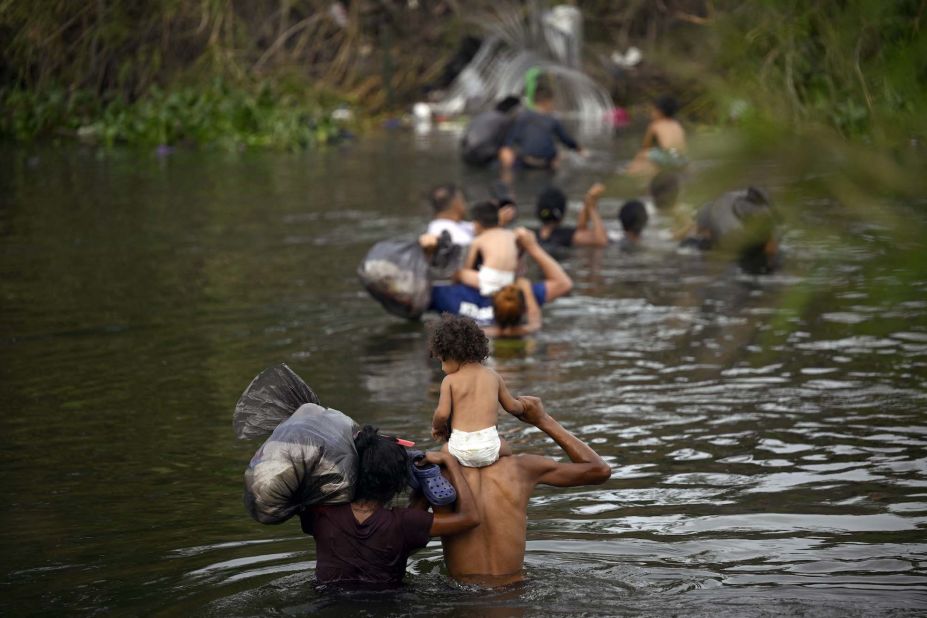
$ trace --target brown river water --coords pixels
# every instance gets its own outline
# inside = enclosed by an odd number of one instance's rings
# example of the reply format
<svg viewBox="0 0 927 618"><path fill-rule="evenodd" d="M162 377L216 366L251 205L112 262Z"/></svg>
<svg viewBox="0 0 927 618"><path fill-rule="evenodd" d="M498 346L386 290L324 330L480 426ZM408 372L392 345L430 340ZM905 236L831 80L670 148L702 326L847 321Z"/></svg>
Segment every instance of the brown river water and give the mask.
<svg viewBox="0 0 927 618"><path fill-rule="evenodd" d="M613 478L602 486L568 489L540 488L530 503L525 584L495 591L457 585L446 577L438 542L411 557L407 587L399 592L334 595L313 586L314 546L294 521L267 527L250 520L242 505L242 472L258 444L235 440L230 424L235 401L253 376L269 365L285 361L313 387L326 405L426 445L441 369L428 355L423 325L388 316L359 286L354 269L370 245L385 237L422 232L428 214L421 197L429 185L446 180L462 181L473 199L482 197L492 174L464 170L457 159L453 134L380 136L310 154L179 152L170 155L64 147L0 151L0 447L2 489L0 612L5 615L430 615L449 616L644 615L917 615L927 608L927 281L907 281L891 268L872 268L893 243L874 229L850 245L808 206L809 229L788 232L786 269L760 279L675 250L659 217L650 224L646 251L574 250L563 262L577 284L572 294L546 307L544 331L524 341L497 341L489 364L503 375L513 393L539 395L562 424L592 445L613 465ZM516 449L558 455L542 434L505 417L499 428ZM611 162L606 154L565 179L573 199ZM612 230L620 200L604 199L602 209ZM532 224L530 204L520 216Z"/></svg>

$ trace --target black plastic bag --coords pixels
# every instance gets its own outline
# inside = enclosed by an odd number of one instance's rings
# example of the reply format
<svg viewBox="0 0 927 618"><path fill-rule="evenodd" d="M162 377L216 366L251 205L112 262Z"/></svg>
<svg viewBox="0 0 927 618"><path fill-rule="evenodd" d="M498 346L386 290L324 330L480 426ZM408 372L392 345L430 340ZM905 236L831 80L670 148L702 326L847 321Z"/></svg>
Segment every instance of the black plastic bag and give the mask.
<svg viewBox="0 0 927 618"><path fill-rule="evenodd" d="M247 387L237 402L233 418L233 426L236 436L241 439L265 437L275 430L279 424L287 419L302 405L308 403L320 404L320 400L308 385L284 363L270 368L257 375Z"/></svg>
<svg viewBox="0 0 927 618"><path fill-rule="evenodd" d="M449 232L445 230L438 236L438 244L429 259L429 278L431 283L436 280L450 279L456 271L463 267L463 264L466 257L464 247L453 242Z"/></svg>
<svg viewBox="0 0 927 618"><path fill-rule="evenodd" d="M431 280L429 272L429 260L416 240L391 239L376 243L369 251L358 267L358 275L364 287L388 312L406 319L417 319L429 307L431 294Z"/></svg>
<svg viewBox="0 0 927 618"><path fill-rule="evenodd" d="M337 504L351 502L357 473L357 454L354 443L354 435L358 428L354 420L338 411L307 402L277 427L252 458L245 472L245 506L251 516L262 524L278 524L284 522L304 507L316 504Z"/></svg>

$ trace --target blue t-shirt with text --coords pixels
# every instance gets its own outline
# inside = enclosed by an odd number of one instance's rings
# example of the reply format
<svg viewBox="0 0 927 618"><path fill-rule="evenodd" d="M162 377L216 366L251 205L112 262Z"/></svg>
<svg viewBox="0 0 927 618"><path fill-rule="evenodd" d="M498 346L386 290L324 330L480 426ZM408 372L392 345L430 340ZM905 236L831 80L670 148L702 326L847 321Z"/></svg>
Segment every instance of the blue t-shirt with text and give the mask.
<svg viewBox="0 0 927 618"><path fill-rule="evenodd" d="M463 284L433 285L431 293L431 302L428 310L440 313L447 313L469 317L475 320L479 325L490 325L493 321L492 297L482 296L477 289ZM532 284L534 295L539 305L543 306L546 299L546 286L544 282L537 282Z"/></svg>

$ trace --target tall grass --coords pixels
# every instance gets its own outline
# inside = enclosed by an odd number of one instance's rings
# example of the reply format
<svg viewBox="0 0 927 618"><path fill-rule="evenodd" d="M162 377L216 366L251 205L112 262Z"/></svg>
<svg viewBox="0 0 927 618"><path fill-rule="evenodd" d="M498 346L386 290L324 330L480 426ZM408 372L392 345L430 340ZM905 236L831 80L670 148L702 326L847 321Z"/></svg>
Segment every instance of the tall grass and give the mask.
<svg viewBox="0 0 927 618"><path fill-rule="evenodd" d="M421 95L421 85L436 76L453 47L459 6L457 2L401 3L360 0L348 3L346 16L333 11L333 2L326 0L279 0L264 3L244 0L93 0L79 4L63 0L0 0L0 137L19 141L80 133L103 143L141 143L213 140L298 147L327 139L326 118L331 106L345 101L375 113L385 109L393 93L402 102ZM385 70L384 58L396 58L395 69ZM337 93L337 97L323 97L318 93Z"/></svg>

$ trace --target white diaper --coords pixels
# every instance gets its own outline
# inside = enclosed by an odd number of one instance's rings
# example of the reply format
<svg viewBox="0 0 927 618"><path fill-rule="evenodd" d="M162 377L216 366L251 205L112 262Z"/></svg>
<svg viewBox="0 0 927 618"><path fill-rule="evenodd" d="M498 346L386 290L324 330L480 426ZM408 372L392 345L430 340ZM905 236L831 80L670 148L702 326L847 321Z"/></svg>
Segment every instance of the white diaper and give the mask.
<svg viewBox="0 0 927 618"><path fill-rule="evenodd" d="M496 427L492 426L475 432L465 432L458 430L452 430L448 445L448 450L463 466L476 468L488 466L496 462L499 457L501 442Z"/></svg>
<svg viewBox="0 0 927 618"><path fill-rule="evenodd" d="M480 294L483 296L490 296L502 288L515 282L515 273L512 271L504 271L484 266L482 266L478 272Z"/></svg>

